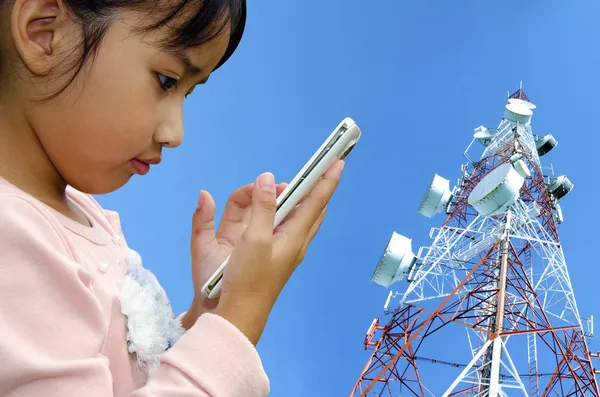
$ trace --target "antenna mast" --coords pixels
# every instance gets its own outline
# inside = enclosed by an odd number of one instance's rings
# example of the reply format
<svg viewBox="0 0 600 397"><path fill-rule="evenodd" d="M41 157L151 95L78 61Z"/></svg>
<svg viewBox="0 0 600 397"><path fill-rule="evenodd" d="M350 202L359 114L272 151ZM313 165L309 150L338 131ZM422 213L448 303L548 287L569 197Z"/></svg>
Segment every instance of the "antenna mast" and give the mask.
<svg viewBox="0 0 600 397"><path fill-rule="evenodd" d="M519 90L510 95L498 128L476 127L473 139L478 141L482 152L478 160L461 165L461 175L456 186L451 189L448 180L436 174L417 211L429 218L443 212L446 218L440 227L431 229L432 245L412 253L411 240L394 232L371 280L387 288L402 280L406 291L389 294L385 306L390 315L388 325L380 325L379 319L374 320L365 338L365 349L373 350L349 396L479 396L483 397L528 396L600 396L587 342L594 330L590 322L586 334L577 306L558 232L558 225L564 221L560 202L575 187L565 175L556 177L544 175L540 159L554 149L558 143L552 135L535 136L531 128L531 118L536 107L525 93L521 82Z"/></svg>

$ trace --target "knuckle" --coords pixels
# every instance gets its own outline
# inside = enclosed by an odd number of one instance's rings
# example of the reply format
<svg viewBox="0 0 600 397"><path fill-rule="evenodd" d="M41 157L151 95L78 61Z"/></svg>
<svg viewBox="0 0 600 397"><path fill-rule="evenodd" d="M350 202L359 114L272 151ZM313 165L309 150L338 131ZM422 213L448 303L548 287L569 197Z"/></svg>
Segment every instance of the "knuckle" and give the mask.
<svg viewBox="0 0 600 397"><path fill-rule="evenodd" d="M323 196L319 196L315 198L317 207L318 207L319 213L323 212L327 208L328 202L328 197Z"/></svg>
<svg viewBox="0 0 600 397"><path fill-rule="evenodd" d="M301 250L303 246L303 238L295 233L288 230L282 227L277 233L276 238L276 242L277 246L281 248L281 253L285 256L289 258L295 258Z"/></svg>
<svg viewBox="0 0 600 397"><path fill-rule="evenodd" d="M303 261L306 253L306 249L302 248L304 249L301 249L297 256L294 265L295 263L295 267L298 267Z"/></svg>
<svg viewBox="0 0 600 397"><path fill-rule="evenodd" d="M261 198L260 203L262 207L266 210L270 212L274 212L276 209L276 202L272 197L269 196Z"/></svg>
<svg viewBox="0 0 600 397"><path fill-rule="evenodd" d="M248 229L242 236L241 238L241 242L245 245L253 245L256 239L255 234L250 232Z"/></svg>
<svg viewBox="0 0 600 397"><path fill-rule="evenodd" d="M319 222L323 220L326 215L328 208L328 203L323 210L322 210L320 215L319 218Z"/></svg>
<svg viewBox="0 0 600 397"><path fill-rule="evenodd" d="M244 243L250 247L259 248L268 248L271 243L271 239L266 235L260 234L258 233L246 232L242 237Z"/></svg>
<svg viewBox="0 0 600 397"><path fill-rule="evenodd" d="M296 239L295 239L293 243L292 250L296 255L296 256L301 255L305 244L305 242L301 240L303 239L298 238Z"/></svg>
<svg viewBox="0 0 600 397"><path fill-rule="evenodd" d="M290 232L286 224L283 224L276 229L274 233L278 244L283 246L287 245L289 240L290 240Z"/></svg>

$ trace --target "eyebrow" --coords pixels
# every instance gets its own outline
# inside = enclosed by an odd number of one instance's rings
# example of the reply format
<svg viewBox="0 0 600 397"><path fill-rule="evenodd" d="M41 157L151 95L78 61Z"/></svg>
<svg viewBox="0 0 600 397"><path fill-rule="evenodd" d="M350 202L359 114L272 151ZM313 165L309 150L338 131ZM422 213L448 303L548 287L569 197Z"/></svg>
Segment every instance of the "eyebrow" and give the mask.
<svg viewBox="0 0 600 397"><path fill-rule="evenodd" d="M175 50L170 52L184 65L186 70L186 74L195 75L202 74L203 70L197 66L193 64L188 56L181 50ZM197 84L205 84L208 80L208 76Z"/></svg>

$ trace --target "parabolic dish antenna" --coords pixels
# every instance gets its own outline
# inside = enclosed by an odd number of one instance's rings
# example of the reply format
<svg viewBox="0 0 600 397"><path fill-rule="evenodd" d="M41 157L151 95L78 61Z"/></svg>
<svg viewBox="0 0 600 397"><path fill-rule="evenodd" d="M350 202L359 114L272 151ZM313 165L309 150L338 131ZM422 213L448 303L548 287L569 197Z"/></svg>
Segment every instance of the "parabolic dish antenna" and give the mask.
<svg viewBox="0 0 600 397"><path fill-rule="evenodd" d="M519 196L519 191L523 184L525 179L510 163L506 163L499 166L493 170L487 175L475 186L468 199L468 203L476 209L481 216L496 215L506 211L516 201Z"/></svg>
<svg viewBox="0 0 600 397"><path fill-rule="evenodd" d="M537 106L532 103L521 99L515 98L511 98L507 101L512 104L516 104L521 105L532 110L535 110Z"/></svg>
<svg viewBox="0 0 600 397"><path fill-rule="evenodd" d="M558 200L562 199L565 196L573 189L574 185L564 174L560 176L552 179L548 185L547 190L551 194Z"/></svg>
<svg viewBox="0 0 600 397"><path fill-rule="evenodd" d="M430 218L439 213L446 207L451 198L451 193L448 180L436 174L435 175L418 209L418 213Z"/></svg>
<svg viewBox="0 0 600 397"><path fill-rule="evenodd" d="M498 131L495 129L488 129L483 126L479 126L481 127L476 128L474 132L474 138L475 138L484 146L488 146L491 141Z"/></svg>
<svg viewBox="0 0 600 397"><path fill-rule="evenodd" d="M556 147L558 143L556 139L550 134L549 134L536 140L536 149L540 157L546 154Z"/></svg>
<svg viewBox="0 0 600 397"><path fill-rule="evenodd" d="M410 271L412 266L416 262L416 257L412 251L412 240L394 232L393 233L386 248L371 278L371 281L387 288L393 283L402 279Z"/></svg>
<svg viewBox="0 0 600 397"><path fill-rule="evenodd" d="M504 118L508 120L516 123L525 124L529 123L533 114L531 109L521 104L517 103L508 103L506 107Z"/></svg>

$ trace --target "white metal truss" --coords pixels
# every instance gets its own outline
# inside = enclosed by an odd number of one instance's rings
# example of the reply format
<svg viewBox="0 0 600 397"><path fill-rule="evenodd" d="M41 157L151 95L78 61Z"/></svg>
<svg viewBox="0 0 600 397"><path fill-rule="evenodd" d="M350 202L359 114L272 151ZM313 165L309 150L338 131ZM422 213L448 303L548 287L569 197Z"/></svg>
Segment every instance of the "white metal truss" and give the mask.
<svg viewBox="0 0 600 397"><path fill-rule="evenodd" d="M475 396L488 397L529 396L528 392L517 370L506 346L504 338L499 337L495 339L486 341L480 349L474 354L472 359L450 386L442 396L447 397L454 391L458 389L475 386L478 390L469 395ZM484 368L488 366L492 366L491 376L487 378L483 377ZM489 349L493 349L494 353L491 360L485 358ZM504 377L499 375L504 373Z"/></svg>

